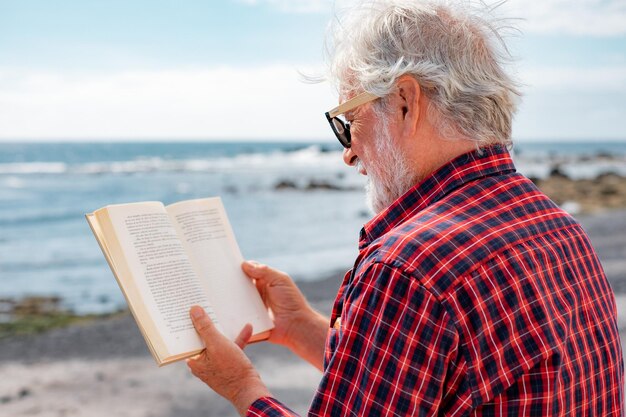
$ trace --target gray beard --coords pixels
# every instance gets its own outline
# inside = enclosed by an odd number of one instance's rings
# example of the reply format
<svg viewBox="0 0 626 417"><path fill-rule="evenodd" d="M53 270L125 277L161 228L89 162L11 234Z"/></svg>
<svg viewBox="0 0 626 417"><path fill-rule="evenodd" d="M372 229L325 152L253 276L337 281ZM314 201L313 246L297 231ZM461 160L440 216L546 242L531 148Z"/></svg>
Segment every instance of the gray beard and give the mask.
<svg viewBox="0 0 626 417"><path fill-rule="evenodd" d="M408 191L413 186L418 182L415 172L398 149L393 143L385 116L376 124L374 135L377 145L377 159L376 163L367 168L366 201L369 208L373 213L378 214L389 206Z"/></svg>

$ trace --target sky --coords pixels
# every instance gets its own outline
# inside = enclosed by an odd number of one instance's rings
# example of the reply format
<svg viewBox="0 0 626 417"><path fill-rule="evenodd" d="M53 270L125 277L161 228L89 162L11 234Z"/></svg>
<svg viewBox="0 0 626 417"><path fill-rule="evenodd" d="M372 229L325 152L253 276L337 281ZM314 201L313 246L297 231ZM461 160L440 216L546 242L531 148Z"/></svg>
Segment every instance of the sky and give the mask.
<svg viewBox="0 0 626 417"><path fill-rule="evenodd" d="M329 21L352 0L96 0L0 0L0 141L31 140L35 141L152 140L335 140L322 113L336 105L337 95L329 83L313 84L303 82L301 74L320 75L324 70L324 38ZM517 30L506 38L514 60L510 69L522 85L523 96L512 133L517 141L560 140L626 140L626 0L509 0L497 9L501 16L510 18Z"/></svg>

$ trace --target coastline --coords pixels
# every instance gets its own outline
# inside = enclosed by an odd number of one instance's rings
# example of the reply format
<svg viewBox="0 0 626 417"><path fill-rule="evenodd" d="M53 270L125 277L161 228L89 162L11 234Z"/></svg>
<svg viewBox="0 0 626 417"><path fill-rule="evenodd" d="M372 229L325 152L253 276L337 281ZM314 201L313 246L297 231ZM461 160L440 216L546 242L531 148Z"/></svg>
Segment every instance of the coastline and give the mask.
<svg viewBox="0 0 626 417"><path fill-rule="evenodd" d="M190 374L183 362L160 368L156 366L134 321L128 313L84 322L34 335L16 336L0 340L0 371L4 377L0 381L0 414L16 416L23 415L46 416L71 415L107 416L112 415L139 416L236 416L235 410ZM273 394L298 412L305 413L321 374L285 349L266 343L258 343L245 349ZM626 343L626 235L626 209L576 216L590 236L616 295L622 344ZM298 283L315 308L328 315L344 272L338 271L319 281Z"/></svg>
<svg viewBox="0 0 626 417"><path fill-rule="evenodd" d="M237 416L236 409L191 375L183 361L161 368L157 367L134 320L128 311L114 316L83 322L37 334L15 336L0 340L0 373L4 376L0 381L0 415L18 416L23 415L46 416L72 415L107 416L111 415L164 417L169 416ZM273 394L304 415L322 374L284 348L265 342L246 347L246 352ZM318 311L329 314L335 295L343 276L343 270L315 282L298 283L312 305Z"/></svg>
<svg viewBox="0 0 626 417"><path fill-rule="evenodd" d="M545 178L531 178L537 187L561 207L572 214L592 214L626 209L626 177L611 173L601 174L594 178L584 178L574 179L561 172L558 165L552 168L551 175Z"/></svg>
<svg viewBox="0 0 626 417"><path fill-rule="evenodd" d="M0 265L4 285L0 300L0 339L7 319L2 299L18 301L27 296L60 297L63 307L78 315L110 313L125 308L125 302L85 221L84 214L109 204L143 201L162 201L166 203L218 195L222 197L242 252L249 258L270 264L308 280L316 280L320 275L351 264L345 260L356 257L356 241L360 227L369 217L362 191L366 179L355 170L347 168L340 157L339 144L307 143L227 143L146 143L78 146L66 143L4 145L0 157L0 193L7 203L1 212ZM562 143L516 144L512 154L517 170L534 181L557 203L576 216L605 209L626 209L626 141L609 144L594 140L583 143ZM31 320L33 330L64 324L64 319L54 323Z"/></svg>

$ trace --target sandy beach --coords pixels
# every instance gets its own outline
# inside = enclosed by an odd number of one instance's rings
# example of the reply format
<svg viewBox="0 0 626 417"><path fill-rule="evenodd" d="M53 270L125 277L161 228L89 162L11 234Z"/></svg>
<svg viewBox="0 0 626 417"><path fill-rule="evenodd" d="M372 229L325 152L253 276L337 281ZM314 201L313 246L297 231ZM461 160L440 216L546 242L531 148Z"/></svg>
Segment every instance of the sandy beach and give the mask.
<svg viewBox="0 0 626 417"><path fill-rule="evenodd" d="M157 368L131 316L124 314L119 316L49 331L40 335L6 338L0 341L0 416L150 416L154 417L177 416L236 416L233 408L190 374L183 362ZM263 379L275 396L299 412L305 413L321 374L283 348L263 343L247 347L246 351L259 370ZM626 211L619 210L577 216L594 242L617 298L623 344L626 333ZM301 288L319 311L328 313L343 272L339 271L321 281L301 284Z"/></svg>
<svg viewBox="0 0 626 417"><path fill-rule="evenodd" d="M14 337L0 342L0 416L181 416L237 416L236 412L228 403L191 375L185 364L181 362L158 368L149 352L133 318L127 313L117 317L97 320L50 331L39 335ZM301 414L306 411L321 374L285 349L268 343L247 346L246 351L275 396L284 400ZM338 273L319 282L302 283L301 287L314 307L320 311L329 312L343 273Z"/></svg>

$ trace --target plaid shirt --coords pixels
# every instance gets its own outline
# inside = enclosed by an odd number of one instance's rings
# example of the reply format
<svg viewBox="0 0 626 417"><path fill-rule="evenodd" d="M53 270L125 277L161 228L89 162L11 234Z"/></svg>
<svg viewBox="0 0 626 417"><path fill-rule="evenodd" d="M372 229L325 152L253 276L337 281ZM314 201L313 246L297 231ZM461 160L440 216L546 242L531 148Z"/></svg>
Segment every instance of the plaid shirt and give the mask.
<svg viewBox="0 0 626 417"><path fill-rule="evenodd" d="M326 349L323 376L308 415L359 416L379 415L506 416L622 416L623 390L623 365L614 296L589 239L579 224L538 190L531 181L516 172L507 150L497 146L460 156L436 171L365 225L360 236L360 252L353 269L346 274L334 306ZM276 399L265 397L254 402L247 413L251 416L279 416L295 414Z"/></svg>

